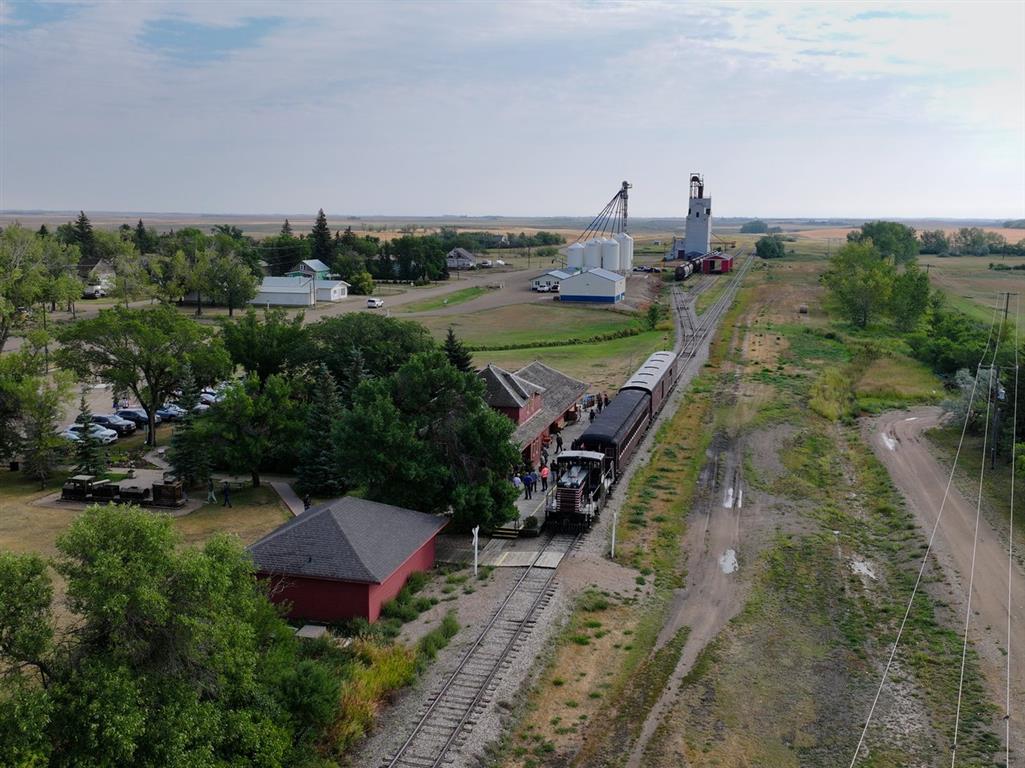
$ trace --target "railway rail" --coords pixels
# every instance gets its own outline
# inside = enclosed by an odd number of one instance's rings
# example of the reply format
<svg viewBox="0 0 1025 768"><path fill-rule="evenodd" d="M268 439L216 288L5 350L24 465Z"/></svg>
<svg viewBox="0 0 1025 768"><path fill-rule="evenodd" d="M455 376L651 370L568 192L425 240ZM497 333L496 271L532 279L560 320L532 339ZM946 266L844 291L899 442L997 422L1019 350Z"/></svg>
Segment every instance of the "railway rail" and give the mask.
<svg viewBox="0 0 1025 768"><path fill-rule="evenodd" d="M539 566L540 562L549 561L553 554L567 554L576 546L582 534L555 533L547 539L541 551L512 587L473 642L464 652L455 668L425 703L417 721L403 742L382 764L381 768L434 768L454 761L453 751L461 746L470 730L484 711L500 681L500 673L509 664L554 593L556 568ZM672 295L679 329L676 350L679 354L681 370L693 361L731 304L754 258L748 256L715 302L699 317L694 317L678 287L674 287ZM711 287L712 281L704 280L690 300Z"/></svg>
<svg viewBox="0 0 1025 768"><path fill-rule="evenodd" d="M439 689L429 697L420 717L408 736L393 755L383 763L382 768L436 768L446 762L451 762L450 751L461 744L467 732L487 705L499 681L499 672L507 665L536 621L537 615L548 603L553 593L556 569L536 565L545 555L569 553L580 539L579 534L553 534L546 542L538 556L519 578L470 647L465 651L458 664Z"/></svg>

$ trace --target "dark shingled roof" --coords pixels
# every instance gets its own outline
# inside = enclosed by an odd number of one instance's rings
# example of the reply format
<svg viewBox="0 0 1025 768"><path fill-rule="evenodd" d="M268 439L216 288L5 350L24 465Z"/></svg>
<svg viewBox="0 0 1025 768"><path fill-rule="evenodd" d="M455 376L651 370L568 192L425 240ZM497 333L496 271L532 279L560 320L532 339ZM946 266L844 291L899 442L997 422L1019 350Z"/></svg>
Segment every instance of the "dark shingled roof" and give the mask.
<svg viewBox="0 0 1025 768"><path fill-rule="evenodd" d="M500 407L521 408L527 403L534 392L545 393L545 387L525 379L518 372L514 374L490 363L486 368L479 372L486 385L485 400L491 407Z"/></svg>
<svg viewBox="0 0 1025 768"><path fill-rule="evenodd" d="M267 574L282 574L368 583L382 583L419 548L446 525L447 518L347 496L309 509L248 547L258 571Z"/></svg>

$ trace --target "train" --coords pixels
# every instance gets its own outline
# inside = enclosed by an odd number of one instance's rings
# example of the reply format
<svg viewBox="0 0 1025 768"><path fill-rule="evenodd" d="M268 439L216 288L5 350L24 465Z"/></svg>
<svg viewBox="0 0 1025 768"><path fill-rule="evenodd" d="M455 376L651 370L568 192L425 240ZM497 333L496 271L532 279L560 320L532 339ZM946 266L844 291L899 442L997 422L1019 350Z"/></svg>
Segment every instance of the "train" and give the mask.
<svg viewBox="0 0 1025 768"><path fill-rule="evenodd" d="M676 281L683 281L688 279L694 272L694 261L688 261L676 266L674 272L674 277Z"/></svg>
<svg viewBox="0 0 1025 768"><path fill-rule="evenodd" d="M547 523L561 530L583 530L589 528L607 501L612 487L625 471L646 433L664 406L683 371L678 355L671 351L659 351L652 354L620 389L617 395L580 436L571 444L571 450L563 451L554 458L556 486L547 515Z"/></svg>

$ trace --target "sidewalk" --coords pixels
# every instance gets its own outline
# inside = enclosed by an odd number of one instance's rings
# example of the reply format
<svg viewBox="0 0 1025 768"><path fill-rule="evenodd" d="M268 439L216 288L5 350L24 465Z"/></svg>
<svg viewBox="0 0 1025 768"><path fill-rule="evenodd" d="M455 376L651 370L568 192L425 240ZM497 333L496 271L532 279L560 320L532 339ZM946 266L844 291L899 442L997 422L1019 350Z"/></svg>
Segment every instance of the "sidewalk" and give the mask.
<svg viewBox="0 0 1025 768"><path fill-rule="evenodd" d="M275 490L294 516L298 516L305 511L305 507L302 501L294 491L289 483L282 481L269 481L269 485Z"/></svg>

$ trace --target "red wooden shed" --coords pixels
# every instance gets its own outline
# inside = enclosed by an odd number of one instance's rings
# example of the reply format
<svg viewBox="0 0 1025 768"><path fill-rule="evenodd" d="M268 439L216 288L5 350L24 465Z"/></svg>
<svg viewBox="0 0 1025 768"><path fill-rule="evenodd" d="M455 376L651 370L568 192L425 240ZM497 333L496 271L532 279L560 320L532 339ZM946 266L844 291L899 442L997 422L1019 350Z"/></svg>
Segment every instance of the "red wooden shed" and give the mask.
<svg viewBox="0 0 1025 768"><path fill-rule="evenodd" d="M446 518L347 496L310 509L278 528L249 547L259 577L270 580L272 601L291 603L289 618L331 622L360 616L374 622L379 617L382 603L395 597L411 573L430 569L434 562L436 536L447 523Z"/></svg>
<svg viewBox="0 0 1025 768"><path fill-rule="evenodd" d="M727 273L732 271L733 263L733 256L722 254L715 254L704 257L700 263L702 272L706 274L714 274Z"/></svg>

